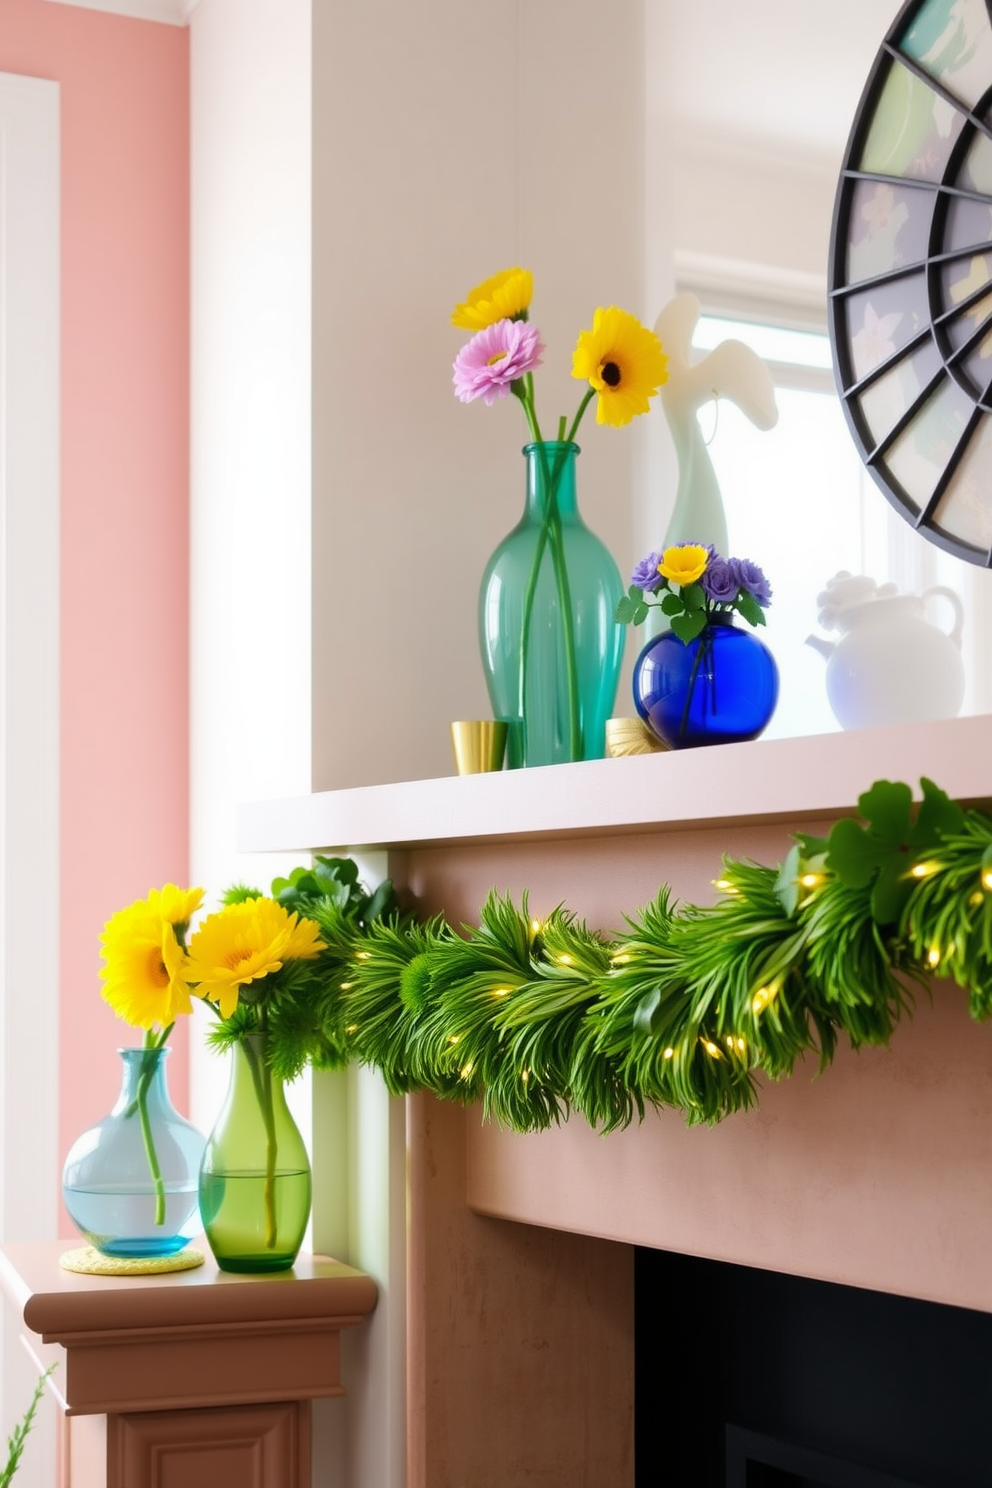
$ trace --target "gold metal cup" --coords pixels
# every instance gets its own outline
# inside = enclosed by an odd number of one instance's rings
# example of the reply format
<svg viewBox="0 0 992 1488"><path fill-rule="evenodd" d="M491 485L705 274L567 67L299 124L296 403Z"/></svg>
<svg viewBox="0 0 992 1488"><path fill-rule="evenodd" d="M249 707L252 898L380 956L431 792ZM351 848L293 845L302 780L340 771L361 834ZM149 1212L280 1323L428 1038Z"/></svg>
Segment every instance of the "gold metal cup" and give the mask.
<svg viewBox="0 0 992 1488"><path fill-rule="evenodd" d="M669 747L652 732L646 723L639 717L610 718L606 722L606 752L608 757L613 758L664 751Z"/></svg>
<svg viewBox="0 0 992 1488"><path fill-rule="evenodd" d="M507 740L508 725L505 721L493 720L453 721L450 726L457 772L461 775L502 770Z"/></svg>

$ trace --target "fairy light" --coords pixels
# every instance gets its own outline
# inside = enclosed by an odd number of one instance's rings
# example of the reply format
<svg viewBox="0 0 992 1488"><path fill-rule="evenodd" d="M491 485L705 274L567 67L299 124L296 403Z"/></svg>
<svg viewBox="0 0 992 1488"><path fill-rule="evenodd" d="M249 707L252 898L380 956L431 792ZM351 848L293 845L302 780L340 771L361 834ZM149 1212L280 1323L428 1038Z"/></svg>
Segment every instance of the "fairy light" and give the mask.
<svg viewBox="0 0 992 1488"><path fill-rule="evenodd" d="M460 1072L460 1078L464 1080L470 1076L474 1067L473 1062L467 1062L462 1068Z"/></svg>
<svg viewBox="0 0 992 1488"><path fill-rule="evenodd" d="M941 951L935 944L930 949L927 956L927 964L931 967L935 967L939 965L941 958Z"/></svg>
<svg viewBox="0 0 992 1488"><path fill-rule="evenodd" d="M509 995L509 989L505 988L498 988L493 990L493 996L497 998L503 998Z"/></svg>
<svg viewBox="0 0 992 1488"><path fill-rule="evenodd" d="M355 1024L347 1026L345 1031L348 1035L353 1034L358 1031L359 1025Z"/></svg>
<svg viewBox="0 0 992 1488"><path fill-rule="evenodd" d="M351 990L355 984L353 982L342 982L339 984L340 990Z"/></svg>
<svg viewBox="0 0 992 1488"><path fill-rule="evenodd" d="M521 1079L524 1084L528 1083L529 1079L530 1073L528 1069L524 1069L521 1073Z"/></svg>
<svg viewBox="0 0 992 1488"><path fill-rule="evenodd" d="M981 880L983 888L988 891L992 891L992 867L982 870Z"/></svg>
<svg viewBox="0 0 992 1488"><path fill-rule="evenodd" d="M751 1004L752 1010L755 1014L759 1014L767 1008L777 995L779 988L778 983L766 986L762 986L754 993Z"/></svg>
<svg viewBox="0 0 992 1488"><path fill-rule="evenodd" d="M980 905L984 902L984 895L982 891L976 890L969 898L969 903L971 907L976 907ZM985 887L990 887L990 885L985 885ZM983 885L984 883L984 874L983 876Z"/></svg>
<svg viewBox="0 0 992 1488"><path fill-rule="evenodd" d="M611 964L616 965L622 965L631 961L632 957L629 952L621 952L611 956Z"/></svg>
<svg viewBox="0 0 992 1488"><path fill-rule="evenodd" d="M363 950L356 953L356 960L367 960L371 958L371 953Z"/></svg>
<svg viewBox="0 0 992 1488"><path fill-rule="evenodd" d="M461 1035L453 1035L448 1038L449 1044L453 1045L457 1045L460 1041Z"/></svg>
<svg viewBox="0 0 992 1488"><path fill-rule="evenodd" d="M939 865L932 862L919 862L914 865L910 871L910 876L918 880L929 876L938 871ZM992 880L990 880L988 887L992 887Z"/></svg>
<svg viewBox="0 0 992 1488"><path fill-rule="evenodd" d="M677 1050L670 1046L663 1051L663 1059L667 1061L673 1058Z"/></svg>
<svg viewBox="0 0 992 1488"><path fill-rule="evenodd" d="M558 963L562 965L572 965L574 959L569 953L562 953L557 958Z"/></svg>
<svg viewBox="0 0 992 1488"><path fill-rule="evenodd" d="M736 1043L737 1051L743 1054L746 1049L746 1040L742 1037L737 1037Z"/></svg>
<svg viewBox="0 0 992 1488"><path fill-rule="evenodd" d="M717 1044L700 1034L700 1041L708 1054L714 1058L723 1058L722 1053Z"/></svg>
<svg viewBox="0 0 992 1488"><path fill-rule="evenodd" d="M532 919L530 923L531 932L533 936L537 936L541 933L542 925L540 921L536 919Z"/></svg>
<svg viewBox="0 0 992 1488"><path fill-rule="evenodd" d="M720 891L731 894L737 893L737 889L732 882L725 878L721 878L712 881L714 887Z"/></svg>
<svg viewBox="0 0 992 1488"><path fill-rule="evenodd" d="M732 1036L728 1035L725 1039L727 1045L733 1052L734 1046L734 1040Z"/></svg>

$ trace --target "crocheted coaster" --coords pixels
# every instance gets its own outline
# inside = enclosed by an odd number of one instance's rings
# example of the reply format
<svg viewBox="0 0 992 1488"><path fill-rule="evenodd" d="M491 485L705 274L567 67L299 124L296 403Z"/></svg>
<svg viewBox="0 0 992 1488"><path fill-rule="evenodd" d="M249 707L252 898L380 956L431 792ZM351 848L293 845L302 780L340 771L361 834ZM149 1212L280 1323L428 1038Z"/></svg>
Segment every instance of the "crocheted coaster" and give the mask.
<svg viewBox="0 0 992 1488"><path fill-rule="evenodd" d="M173 1255L158 1257L112 1257L103 1254L93 1247L88 1246L70 1250L61 1255L59 1263L62 1268L76 1273L102 1275L136 1276L181 1271L196 1268L204 1263L205 1255L195 1248L187 1248Z"/></svg>

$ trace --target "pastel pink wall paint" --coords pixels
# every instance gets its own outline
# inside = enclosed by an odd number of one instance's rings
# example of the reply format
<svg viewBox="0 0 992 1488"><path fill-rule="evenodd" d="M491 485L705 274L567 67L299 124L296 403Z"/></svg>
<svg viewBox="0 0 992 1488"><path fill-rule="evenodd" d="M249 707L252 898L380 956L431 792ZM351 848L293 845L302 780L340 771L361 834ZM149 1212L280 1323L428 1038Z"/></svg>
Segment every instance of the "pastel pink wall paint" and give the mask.
<svg viewBox="0 0 992 1488"><path fill-rule="evenodd" d="M139 1043L141 1035L118 1021L100 998L98 934L110 913L163 882L185 883L188 867L189 58L188 31L39 0L0 0L0 70L58 81L61 99L62 325L61 412L61 601L60 1158L80 1131L107 1112L119 1082L117 1045ZM172 1039L169 1088L182 1109L187 1099L187 1039L181 1028Z"/></svg>

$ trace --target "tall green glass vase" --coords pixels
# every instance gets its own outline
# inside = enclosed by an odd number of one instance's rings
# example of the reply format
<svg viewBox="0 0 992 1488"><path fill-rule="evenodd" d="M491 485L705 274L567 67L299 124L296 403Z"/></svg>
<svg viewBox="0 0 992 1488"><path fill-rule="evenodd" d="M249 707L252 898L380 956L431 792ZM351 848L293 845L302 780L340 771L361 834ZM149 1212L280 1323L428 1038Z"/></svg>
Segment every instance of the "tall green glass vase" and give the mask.
<svg viewBox="0 0 992 1488"><path fill-rule="evenodd" d="M479 630L482 661L494 718L508 721L507 762L510 768L600 758L605 755L605 723L613 710L624 646L624 630L612 618L624 589L617 566L604 544L586 527L578 511L576 495L576 460L580 448L573 443L547 441L525 445L526 501L522 519L496 549L485 570L480 590Z"/></svg>
<svg viewBox="0 0 992 1488"><path fill-rule="evenodd" d="M265 1034L246 1035L233 1047L231 1080L225 1104L207 1141L200 1172L200 1214L207 1240L221 1270L263 1273L289 1269L295 1261L305 1232L311 1206L311 1170L305 1145L287 1105L283 1083L268 1064Z"/></svg>

